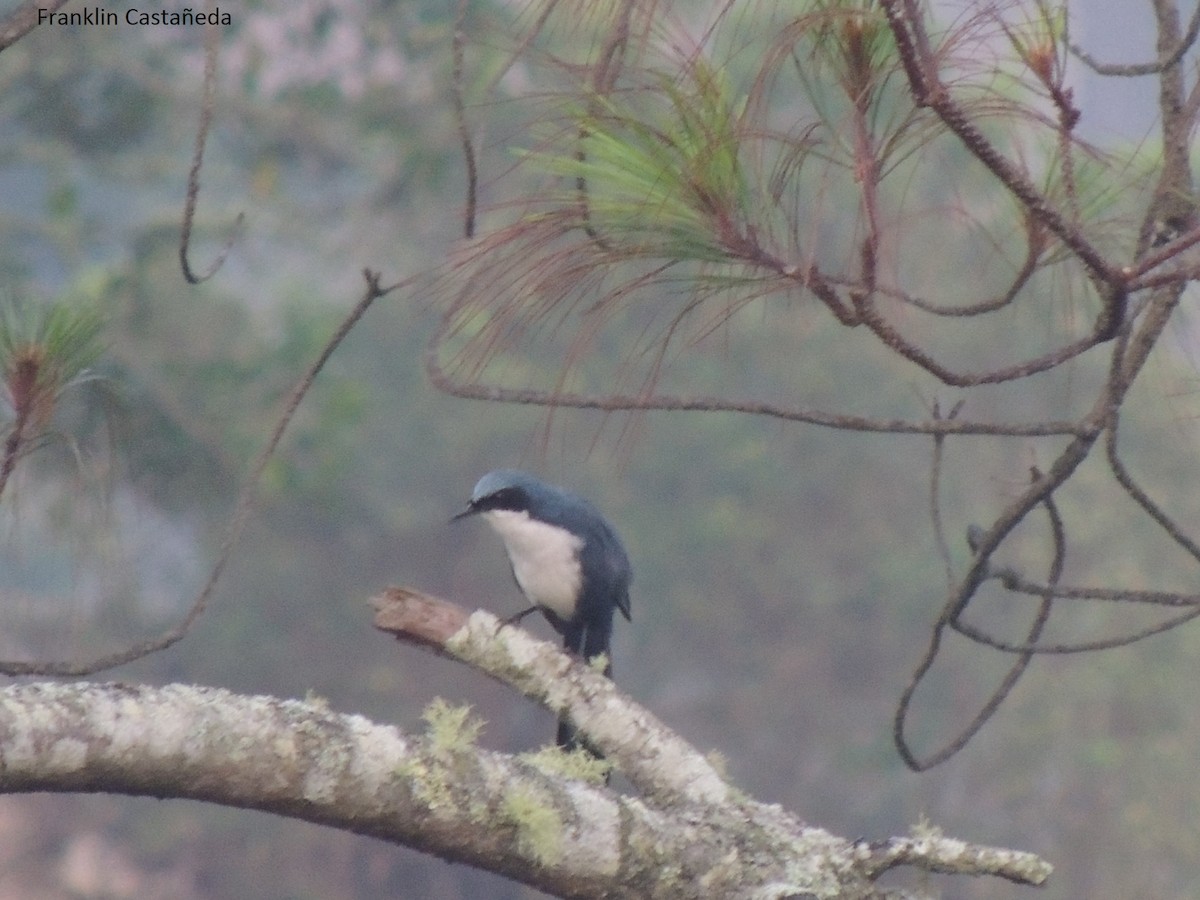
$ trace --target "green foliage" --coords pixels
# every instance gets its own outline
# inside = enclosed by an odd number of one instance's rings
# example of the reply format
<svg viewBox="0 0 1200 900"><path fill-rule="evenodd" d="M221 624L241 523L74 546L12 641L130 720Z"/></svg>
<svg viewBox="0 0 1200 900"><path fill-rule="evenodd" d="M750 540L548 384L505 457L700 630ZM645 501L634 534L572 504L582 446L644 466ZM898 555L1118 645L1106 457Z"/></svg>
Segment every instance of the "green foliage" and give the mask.
<svg viewBox="0 0 1200 900"><path fill-rule="evenodd" d="M422 716L427 725L426 735L436 753L449 753L460 752L474 744L485 722L480 718L473 716L470 705L451 705L441 698L435 698L425 709Z"/></svg>
<svg viewBox="0 0 1200 900"><path fill-rule="evenodd" d="M869 108L875 101L873 95L896 69L898 61L894 39L882 11L873 0L811 0L807 14L798 23L813 69L806 74L815 79L826 79L840 87L855 105Z"/></svg>
<svg viewBox="0 0 1200 900"><path fill-rule="evenodd" d="M1031 10L1027 10L1022 23L1004 29L1010 43L1017 55L1043 84L1050 85L1059 77L1065 64L1067 23L1068 11L1066 6L1053 6L1045 0L1036 0Z"/></svg>
<svg viewBox="0 0 1200 900"><path fill-rule="evenodd" d="M566 751L554 745L547 745L532 753L521 754L522 759L547 774L559 775L595 784L604 784L606 778L613 768L611 762L605 759L601 759L581 747Z"/></svg>
<svg viewBox="0 0 1200 900"><path fill-rule="evenodd" d="M563 822L547 796L542 795L532 790L514 789L504 794L502 814L518 828L518 838L523 851L545 865L553 864L561 857Z"/></svg>
<svg viewBox="0 0 1200 900"><path fill-rule="evenodd" d="M32 365L37 370L30 375L36 389L57 394L87 374L86 370L98 360L105 348L102 340L103 318L94 309L58 303L32 303L9 300L0 307L0 365L7 381L14 377L18 369Z"/></svg>
<svg viewBox="0 0 1200 900"><path fill-rule="evenodd" d="M736 99L723 72L696 56L681 73L663 74L655 80L666 106L646 105L638 94L595 95L569 118L568 137L557 152L542 150L525 154L525 158L552 173L575 181L586 220L608 241L614 241L631 254L673 260L725 262L740 240L739 231L746 223L753 199L739 159L742 144L739 125L745 98Z"/></svg>
<svg viewBox="0 0 1200 900"><path fill-rule="evenodd" d="M13 417L12 427L21 430L17 440L27 442L46 431L63 392L93 378L89 368L97 362L104 350L102 317L92 308L67 305L63 303L28 303L11 299L0 306L0 371Z"/></svg>

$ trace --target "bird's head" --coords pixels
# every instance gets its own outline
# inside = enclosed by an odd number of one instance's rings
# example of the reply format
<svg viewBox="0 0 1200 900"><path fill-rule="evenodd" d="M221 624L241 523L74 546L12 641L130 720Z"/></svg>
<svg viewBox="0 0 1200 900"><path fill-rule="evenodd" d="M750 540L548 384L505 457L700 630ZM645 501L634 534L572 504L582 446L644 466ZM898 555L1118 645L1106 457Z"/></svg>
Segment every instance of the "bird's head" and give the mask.
<svg viewBox="0 0 1200 900"><path fill-rule="evenodd" d="M518 512L528 512L541 494L548 492L550 488L529 474L516 470L501 469L489 472L478 480L465 509L453 517L452 521L495 510Z"/></svg>

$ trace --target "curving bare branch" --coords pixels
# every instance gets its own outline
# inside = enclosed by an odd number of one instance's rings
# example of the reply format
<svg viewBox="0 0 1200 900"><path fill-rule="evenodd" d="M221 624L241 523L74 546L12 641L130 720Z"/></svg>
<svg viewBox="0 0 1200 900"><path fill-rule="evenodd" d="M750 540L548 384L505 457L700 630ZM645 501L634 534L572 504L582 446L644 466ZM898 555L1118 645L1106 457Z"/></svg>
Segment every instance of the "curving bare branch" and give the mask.
<svg viewBox="0 0 1200 900"><path fill-rule="evenodd" d="M464 47L466 39L465 26L470 4L468 0L460 0L455 18L452 46L452 66L451 94L467 178L463 233L468 239L474 235L477 207L478 173L475 149L469 126L467 122L464 95Z"/></svg>
<svg viewBox="0 0 1200 900"><path fill-rule="evenodd" d="M1087 424L1057 420L1037 422L992 422L945 418L925 420L881 419L790 407L765 401L732 399L718 396L676 396L653 393L642 395L601 394L591 395L565 391L507 387L458 379L446 371L440 360L441 337L438 333L427 344L425 358L426 371L435 386L446 393L466 399L550 407L641 412L652 411L737 412L849 431L906 434L954 435L983 434L1001 437L1068 436L1088 432Z"/></svg>
<svg viewBox="0 0 1200 900"><path fill-rule="evenodd" d="M244 213L239 213L235 221L232 232L214 261L204 273L197 275L192 268L188 257L199 190L199 178L205 148L215 109L216 79L216 64L219 50L220 26L210 21L205 27L205 61L201 115L195 139L192 162L189 170L186 196L180 236L179 257L182 272L186 281L193 285L201 283L214 275L220 269L237 239L244 219Z"/></svg>
<svg viewBox="0 0 1200 900"><path fill-rule="evenodd" d="M32 676L79 677L89 675L137 660L167 648L182 640L206 609L242 535L243 530L257 507L257 490L263 474L305 396L330 357L375 300L399 288L400 284L383 287L378 273L367 270L363 272L367 285L363 296L342 322L289 396L268 440L253 463L241 490L234 512L227 526L214 564L205 583L179 622L159 635L114 652L81 661L40 661L0 660L0 673L12 676Z"/></svg>
<svg viewBox="0 0 1200 900"><path fill-rule="evenodd" d="M1156 61L1149 63L1119 64L1102 63L1081 46L1069 40L1069 34L1064 37L1069 51L1086 66L1099 75L1117 77L1137 77L1160 74L1182 62L1183 58L1194 45L1200 33L1200 6L1194 10L1185 34L1161 53Z"/></svg>
<svg viewBox="0 0 1200 900"><path fill-rule="evenodd" d="M894 721L894 740L903 759L914 771L923 771L940 764L958 753L982 728L995 714L1026 670L1034 655L1033 649L1021 653L970 722L937 750L919 758L912 748L905 732L908 708L920 679L930 668L936 653L936 647L933 654L927 657L929 663L919 677L914 677L907 688ZM1048 585L1041 595L1041 601L1024 643L1028 646L1035 646L1049 619L1055 594L1054 587L1061 575L1065 561L1066 547L1065 527L1050 491L1040 500L1049 520L1053 554L1049 569ZM938 641L940 645L941 633L947 625L959 630L960 613L948 617L939 623ZM1035 468L1030 474L1035 483L1043 477Z"/></svg>

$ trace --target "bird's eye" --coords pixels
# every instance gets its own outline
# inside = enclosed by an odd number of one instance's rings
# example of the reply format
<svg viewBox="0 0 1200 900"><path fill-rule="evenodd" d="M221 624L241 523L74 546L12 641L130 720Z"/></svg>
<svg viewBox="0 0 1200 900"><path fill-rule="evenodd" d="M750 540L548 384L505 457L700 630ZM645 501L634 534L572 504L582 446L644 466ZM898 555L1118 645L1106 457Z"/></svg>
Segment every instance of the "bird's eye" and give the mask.
<svg viewBox="0 0 1200 900"><path fill-rule="evenodd" d="M524 509L527 503L524 491L518 487L506 487L496 492L490 500L489 507L510 510Z"/></svg>

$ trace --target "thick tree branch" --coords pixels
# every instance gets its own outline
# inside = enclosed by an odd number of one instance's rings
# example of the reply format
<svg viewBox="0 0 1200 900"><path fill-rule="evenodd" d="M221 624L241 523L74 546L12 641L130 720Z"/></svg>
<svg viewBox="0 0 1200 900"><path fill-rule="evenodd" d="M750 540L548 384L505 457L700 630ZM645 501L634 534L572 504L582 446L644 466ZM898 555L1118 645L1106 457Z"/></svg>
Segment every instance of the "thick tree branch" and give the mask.
<svg viewBox="0 0 1200 900"><path fill-rule="evenodd" d="M503 626L499 618L480 610L469 615L457 605L410 589L394 587L371 601L377 610L376 627L455 658L512 687L554 713L568 717L643 793L693 803L721 803L729 800L732 789L704 757L644 709L620 693L609 678L579 660L572 659L550 643L537 639L519 627Z"/></svg>
<svg viewBox="0 0 1200 900"><path fill-rule="evenodd" d="M365 834L493 871L563 897L764 898L804 894L848 898L883 897L871 879L901 863L935 871L993 875L1033 885L1048 878L1049 866L1030 854L972 846L926 829L910 838L895 838L877 845L850 842L808 826L777 807L756 803L731 792L717 804L675 803L657 805L564 776L545 764L546 755L524 759L479 749L466 738L414 737L357 716L331 712L323 702L241 696L219 689L182 685L156 687L111 683L13 685L0 691L0 792L103 792L192 799L270 812ZM479 632L495 627L493 617L474 615L450 643L466 648L486 642ZM525 636L508 649L546 655L557 650ZM504 644L521 633L506 627Z"/></svg>
<svg viewBox="0 0 1200 900"><path fill-rule="evenodd" d="M192 799L271 812L368 835L488 869L563 895L591 896L618 876L620 828L636 833L657 829L656 817L643 810L621 810L617 798L582 783L560 781L552 788L546 776L529 764L472 747L446 748L356 716L332 713L322 703L240 696L218 689L178 685L162 687L83 683L12 686L0 693L0 790L104 792ZM533 824L511 802L515 795L546 806L562 823L549 843L532 839Z"/></svg>
<svg viewBox="0 0 1200 900"><path fill-rule="evenodd" d="M870 880L896 865L912 865L939 872L995 875L1023 883L1040 884L1049 874L1050 866L1027 853L972 847L927 830L918 838L894 838L878 845L850 844L816 829L808 828L778 808L745 799L730 787L701 754L621 693L601 673L565 654L552 644L540 641L480 610L470 615L456 605L408 588L391 588L371 601L377 610L375 626L404 639L454 657L510 685L559 715L567 714L598 748L602 749L649 799L672 806L708 809L704 817L714 822L727 819L748 826L747 834L761 830L763 839L787 856L796 852L800 832L804 842L819 839L822 858L831 851L830 865L844 875L866 873ZM841 858L847 852L855 860L852 864ZM860 896L847 886L845 896Z"/></svg>

